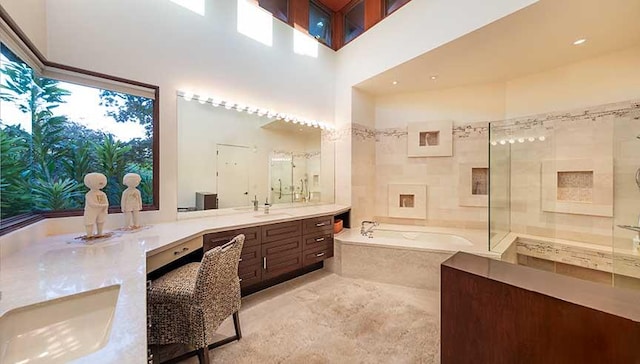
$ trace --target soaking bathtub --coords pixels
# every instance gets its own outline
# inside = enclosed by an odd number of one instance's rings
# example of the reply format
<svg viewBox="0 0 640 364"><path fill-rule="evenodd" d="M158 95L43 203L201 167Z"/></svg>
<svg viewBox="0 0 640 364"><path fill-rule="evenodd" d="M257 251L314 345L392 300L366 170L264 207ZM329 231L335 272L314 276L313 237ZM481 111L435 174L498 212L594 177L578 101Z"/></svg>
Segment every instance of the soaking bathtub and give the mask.
<svg viewBox="0 0 640 364"><path fill-rule="evenodd" d="M358 278L412 287L440 290L440 264L458 251L463 251L493 258L500 259L499 254L488 251L488 235L486 230L407 226L401 225L383 225L374 228L372 238L361 236L359 228L345 230L335 236L333 261L326 265L329 270L346 277Z"/></svg>

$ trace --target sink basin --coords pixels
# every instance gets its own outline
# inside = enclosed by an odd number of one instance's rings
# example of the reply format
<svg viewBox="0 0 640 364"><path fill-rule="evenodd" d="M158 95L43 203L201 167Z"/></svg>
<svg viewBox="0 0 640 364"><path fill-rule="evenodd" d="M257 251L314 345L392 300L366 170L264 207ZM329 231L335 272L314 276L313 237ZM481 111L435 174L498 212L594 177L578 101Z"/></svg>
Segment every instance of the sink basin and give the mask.
<svg viewBox="0 0 640 364"><path fill-rule="evenodd" d="M44 363L65 363L93 352L105 346L109 338L120 287L119 284L14 309L7 312L0 318L0 363L21 363L25 364Z"/></svg>
<svg viewBox="0 0 640 364"><path fill-rule="evenodd" d="M264 214L254 215L255 218L266 218L273 217L271 218L288 217L292 217L293 215L286 213L271 213L269 214Z"/></svg>

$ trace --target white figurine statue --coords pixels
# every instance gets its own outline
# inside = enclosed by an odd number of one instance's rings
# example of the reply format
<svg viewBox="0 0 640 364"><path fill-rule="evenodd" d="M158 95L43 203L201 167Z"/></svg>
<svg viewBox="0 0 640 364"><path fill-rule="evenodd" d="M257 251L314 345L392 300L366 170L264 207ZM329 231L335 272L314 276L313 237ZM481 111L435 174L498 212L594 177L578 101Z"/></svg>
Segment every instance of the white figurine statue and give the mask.
<svg viewBox="0 0 640 364"><path fill-rule="evenodd" d="M84 183L90 190L85 196L84 222L86 230L86 237L103 236L103 228L108 212L109 202L106 194L100 190L107 185L107 178L102 173L89 173L84 178ZM97 228L97 234L94 235L94 223Z"/></svg>
<svg viewBox="0 0 640 364"><path fill-rule="evenodd" d="M125 214L125 229L135 229L140 228L139 219L139 213L142 208L142 200L140 191L136 187L141 183L141 176L135 173L128 173L123 178L123 183L128 187L122 192L121 205L122 212Z"/></svg>

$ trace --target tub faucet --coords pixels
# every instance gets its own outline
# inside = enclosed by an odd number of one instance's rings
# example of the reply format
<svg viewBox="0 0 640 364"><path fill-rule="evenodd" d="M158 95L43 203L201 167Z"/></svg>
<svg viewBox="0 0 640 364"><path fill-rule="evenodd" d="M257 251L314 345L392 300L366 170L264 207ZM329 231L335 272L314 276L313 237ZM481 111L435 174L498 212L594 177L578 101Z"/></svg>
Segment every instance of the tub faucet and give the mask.
<svg viewBox="0 0 640 364"><path fill-rule="evenodd" d="M365 236L369 238L373 238L373 228L379 225L379 223L375 221L362 221L361 225L361 229L360 232L362 236ZM369 224L370 225L368 229L365 229L365 224Z"/></svg>

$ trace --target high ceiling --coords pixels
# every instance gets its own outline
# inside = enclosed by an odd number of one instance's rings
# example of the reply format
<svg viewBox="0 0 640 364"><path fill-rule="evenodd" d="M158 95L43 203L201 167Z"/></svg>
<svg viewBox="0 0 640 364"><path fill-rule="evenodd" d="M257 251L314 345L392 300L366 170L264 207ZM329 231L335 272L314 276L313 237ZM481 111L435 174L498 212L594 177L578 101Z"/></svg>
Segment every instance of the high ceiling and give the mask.
<svg viewBox="0 0 640 364"><path fill-rule="evenodd" d="M346 4L348 4L350 0L318 0L327 7L336 12L343 8Z"/></svg>
<svg viewBox="0 0 640 364"><path fill-rule="evenodd" d="M360 83L356 87L372 94L377 95L417 92L474 84L503 81L546 70L606 53L640 44L640 0L542 0L537 3L462 37ZM575 40L586 37L586 42L578 47L572 44ZM420 35L408 35L409 38Z"/></svg>

